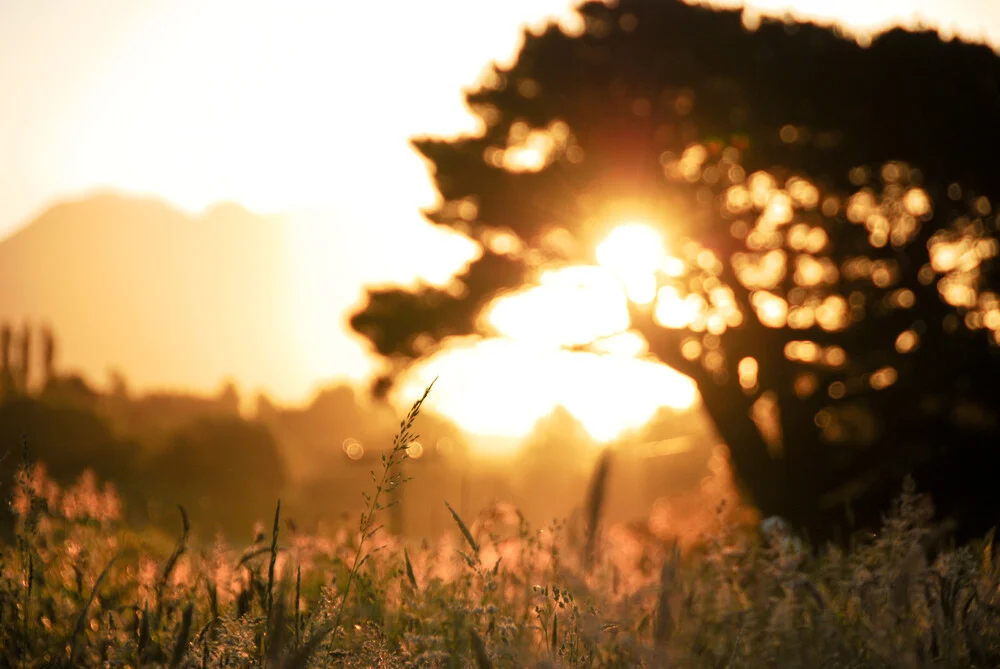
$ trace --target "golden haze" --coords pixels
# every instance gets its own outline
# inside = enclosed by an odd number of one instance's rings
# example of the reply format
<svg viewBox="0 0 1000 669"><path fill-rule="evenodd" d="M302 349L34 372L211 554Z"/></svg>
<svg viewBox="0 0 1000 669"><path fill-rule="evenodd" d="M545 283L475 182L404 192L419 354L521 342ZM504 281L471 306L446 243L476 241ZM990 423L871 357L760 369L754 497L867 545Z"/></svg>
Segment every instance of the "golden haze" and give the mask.
<svg viewBox="0 0 1000 669"><path fill-rule="evenodd" d="M245 390L266 389L283 401L303 401L317 384L339 375L360 380L371 368L359 342L344 333L343 316L365 282L412 282L417 276L441 285L476 251L466 240L430 228L416 212L436 199L423 163L406 147L409 136L473 131L479 126L462 103L461 92L491 59L508 60L518 51L522 23L567 16L566 0L514 0L489 6L453 0L398 6L394 19L375 26L362 3L271 3L156 0L140 3L11 0L0 4L0 62L19 65L0 69L0 90L8 92L0 128L0 235L54 201L97 189L154 194L193 212L228 199L261 211L327 209L298 217L280 238L282 268L242 266L230 259L237 252L220 252L213 273L179 275L182 282L212 281L229 300L230 317L163 284L132 284L130 301L96 301L81 285L61 287L41 273L30 282L5 284L21 295L0 317L20 319L46 294L88 327L62 334L64 362L96 377L115 364L139 385L213 389L231 373ZM566 405L600 439L644 420L657 404L688 406L695 397L690 381L663 367L635 359L643 344L624 331L623 299L657 303L660 322L680 328L694 308L666 290L651 295L650 273L620 259L640 251L628 239L649 240L641 221L626 221L599 251L600 267L552 272L539 288L497 304L489 318L505 337L454 351L420 365L406 394L434 375L443 377L431 401L473 431L520 435L555 403ZM894 21L914 25L914 10L949 32L995 40L1000 36L1000 6L984 0L904 2L756 0L749 5L764 14L792 13L876 29ZM152 251L196 259L214 246L172 248L168 240L132 234L134 248L93 249L94 239L80 238L66 264L104 252L132 255L138 276ZM605 335L609 357L558 351L558 345ZM184 344L178 351L126 334L140 324ZM250 337L210 325L227 320L255 324L253 314L266 314ZM513 166L529 170L543 148L529 143ZM98 360L94 352L113 349L116 359ZM620 401L622 388L635 389L633 402ZM237 246L260 244L259 240L235 240ZM80 271L99 281L100 269Z"/></svg>

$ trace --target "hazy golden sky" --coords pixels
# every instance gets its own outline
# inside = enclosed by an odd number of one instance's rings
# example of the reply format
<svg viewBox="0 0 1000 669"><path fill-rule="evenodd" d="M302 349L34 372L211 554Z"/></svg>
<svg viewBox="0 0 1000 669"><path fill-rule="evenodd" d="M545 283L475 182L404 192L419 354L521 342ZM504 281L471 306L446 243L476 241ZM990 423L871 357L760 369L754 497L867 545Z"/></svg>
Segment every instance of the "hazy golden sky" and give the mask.
<svg viewBox="0 0 1000 669"><path fill-rule="evenodd" d="M475 127L461 100L460 88L473 84L486 62L511 58L519 45L521 26L569 13L567 0L433 0L391 3L391 13L366 2L260 2L246 0L3 0L0 4L0 89L3 93L0 139L0 237L56 199L105 186L158 195L194 211L223 199L236 200L257 211L274 211L316 206L348 211L367 210L385 180L397 184L393 198L406 212L433 197L422 163L410 152L405 139L417 133L447 133ZM769 12L797 6L805 15L875 26L919 14L938 25L1000 41L1000 4L991 0L758 0L750 5Z"/></svg>
<svg viewBox="0 0 1000 669"><path fill-rule="evenodd" d="M418 274L442 282L469 255L469 247L422 224L418 211L436 197L424 164L406 144L415 133L449 134L476 128L460 96L491 60L510 60L519 46L521 27L568 14L567 0L433 0L388 2L205 0L0 0L0 239L55 201L105 188L160 196L193 213L221 200L234 200L258 212L300 211L297 236L301 250L303 322L315 361L315 376L302 381L303 393L324 378L342 373L358 378L370 367L340 330L342 314L323 309L324 287L331 281L405 280ZM767 13L796 8L802 14L872 28L919 15L948 31L1000 42L1000 2L993 0L759 0L751 5ZM568 382L535 384L515 400L525 405L518 420L482 417L468 424L482 430L519 432L555 400L580 413L596 412L608 398L583 391L578 380L609 361L574 362L549 354L538 374L562 373ZM523 381L523 369L510 371L507 358L525 361L528 353L496 343L492 352L450 367L456 375L437 386L438 399L460 415L463 405L491 400ZM608 378L649 384L648 403L587 424L603 436L639 420L662 401L685 404L694 393L688 382L665 369L636 371L620 360ZM330 267L328 248L349 243L358 249L349 267ZM509 375L470 394L466 387L484 372Z"/></svg>

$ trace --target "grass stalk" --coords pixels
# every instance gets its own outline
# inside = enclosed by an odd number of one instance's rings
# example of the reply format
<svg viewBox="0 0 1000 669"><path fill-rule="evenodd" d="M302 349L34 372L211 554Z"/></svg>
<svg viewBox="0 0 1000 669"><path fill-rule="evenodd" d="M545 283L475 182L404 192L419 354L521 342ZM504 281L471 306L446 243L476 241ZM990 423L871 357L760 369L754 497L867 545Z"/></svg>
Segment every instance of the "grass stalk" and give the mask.
<svg viewBox="0 0 1000 669"><path fill-rule="evenodd" d="M400 484L400 480L391 477L391 473L395 467L406 458L406 451L409 445L417 436L410 434L410 430L437 378L425 390L421 398L415 401L406 417L401 421L399 430L394 438L393 447L388 456L382 455L382 478L376 482L374 494L366 497L368 504L360 519L360 536L346 584L334 620L332 629L334 634L339 630L346 603L349 597L352 585L362 564L370 554L362 554L366 540L372 536L376 530L375 519L377 512L383 509L379 501L382 493Z"/></svg>

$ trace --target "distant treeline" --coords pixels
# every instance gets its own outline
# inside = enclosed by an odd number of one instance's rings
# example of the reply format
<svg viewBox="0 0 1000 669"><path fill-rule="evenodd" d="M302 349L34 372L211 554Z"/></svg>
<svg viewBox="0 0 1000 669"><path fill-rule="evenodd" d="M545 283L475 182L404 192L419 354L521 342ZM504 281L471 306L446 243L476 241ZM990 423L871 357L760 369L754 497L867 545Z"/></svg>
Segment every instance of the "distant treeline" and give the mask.
<svg viewBox="0 0 1000 669"><path fill-rule="evenodd" d="M50 479L65 487L90 469L100 481L111 482L123 498L129 522L171 528L177 523L177 505L184 506L200 535L210 539L218 530L237 541L253 539L255 523L268 518L280 497L284 515L306 530L353 527L363 500L360 492L384 449L390 446L399 418L388 404L370 400L345 384L326 388L303 407L281 407L259 394L253 410L241 412L241 395L233 383L226 383L214 397L182 393L133 393L123 375L112 373L108 390L98 390L81 376L56 370L56 342L50 330L42 329L42 377L34 380L31 365L32 330L0 325L0 375L4 380L0 409L0 493L8 496L17 470L26 461L43 465ZM559 407L526 438L518 456L501 461L474 457L470 437L441 416L425 411L417 425L420 447L406 467L413 480L397 494L407 496L408 505L394 505L383 521L392 531L430 537L449 526L444 500L471 514L495 500L512 501L537 525L569 516L580 503L598 447L574 417ZM696 488L706 469L710 443L699 415L665 411L644 429L622 441L636 446L613 470L626 481L609 491L609 508L618 518L645 517L657 497ZM671 437L693 441L699 447L667 457L652 456L648 444ZM11 517L5 512L0 523L8 531Z"/></svg>

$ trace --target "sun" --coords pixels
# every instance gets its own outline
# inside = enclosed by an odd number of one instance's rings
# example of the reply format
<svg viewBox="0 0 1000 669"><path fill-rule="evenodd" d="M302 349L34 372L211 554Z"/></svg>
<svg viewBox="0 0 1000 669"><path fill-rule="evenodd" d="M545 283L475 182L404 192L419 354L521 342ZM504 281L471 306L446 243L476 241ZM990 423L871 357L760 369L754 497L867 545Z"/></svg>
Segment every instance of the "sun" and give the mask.
<svg viewBox="0 0 1000 669"><path fill-rule="evenodd" d="M428 403L471 433L516 437L528 435L537 420L559 405L566 407L598 442L610 442L623 432L643 425L662 407L685 409L697 402L697 390L692 380L666 366L641 357L647 351L643 338L629 329L628 302L651 304L657 299L661 275L676 276L678 259L668 255L663 237L651 224L632 220L615 227L596 247L597 264L566 267L543 272L538 285L496 300L482 316L496 336L483 340L464 340L417 366L404 387L407 398L436 376L441 377ZM564 347L596 341L597 353L568 352ZM690 317L686 305L677 305L671 323L679 326Z"/></svg>
<svg viewBox="0 0 1000 669"><path fill-rule="evenodd" d="M637 221L630 221L615 227L603 241L598 244L596 253L598 264L617 271L637 270L647 272L655 272L666 258L663 236L648 223Z"/></svg>
<svg viewBox="0 0 1000 669"><path fill-rule="evenodd" d="M650 224L639 221L629 221L614 228L604 240L597 246L596 255L598 264L617 275L623 286L628 299L638 304L651 304L657 296L657 274L667 269L675 259L670 257L666 252L663 236Z"/></svg>

